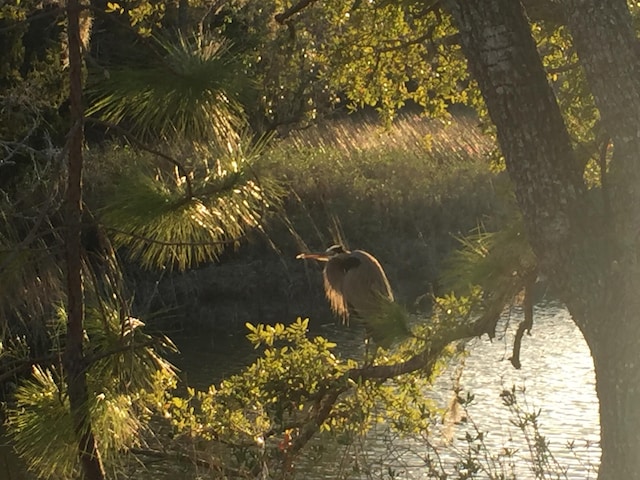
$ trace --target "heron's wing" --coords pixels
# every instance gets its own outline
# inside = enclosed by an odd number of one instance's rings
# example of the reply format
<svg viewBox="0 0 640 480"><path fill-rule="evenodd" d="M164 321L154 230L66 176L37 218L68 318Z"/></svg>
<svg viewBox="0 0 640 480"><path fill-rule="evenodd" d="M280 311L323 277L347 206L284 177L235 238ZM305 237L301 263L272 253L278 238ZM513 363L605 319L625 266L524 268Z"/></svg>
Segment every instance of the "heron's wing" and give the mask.
<svg viewBox="0 0 640 480"><path fill-rule="evenodd" d="M350 254L360 259L360 265L356 268L348 270L343 281L343 296L364 323L367 333L377 345L388 348L396 341L407 337L410 333L406 320L406 313L400 305L395 304L393 295L387 277L378 261L365 251L355 251Z"/></svg>
<svg viewBox="0 0 640 480"><path fill-rule="evenodd" d="M382 267L376 258L364 251L357 250L351 253L353 257L357 257L360 261L359 274L362 278L362 283L367 285L370 290L387 299L393 301L394 299L390 285L386 275Z"/></svg>
<svg viewBox="0 0 640 480"><path fill-rule="evenodd" d="M360 316L365 317L372 315L378 310L382 301L393 301L393 295L387 278L382 268L379 263L374 257L367 253L362 251L351 252L351 257L360 261L357 267L347 270L342 283L342 293L345 300Z"/></svg>
<svg viewBox="0 0 640 480"><path fill-rule="evenodd" d="M339 261L332 259L326 265L323 273L325 292L327 298L333 311L346 323L348 321L349 313L347 302L344 295L343 289L344 279L347 273L343 266Z"/></svg>

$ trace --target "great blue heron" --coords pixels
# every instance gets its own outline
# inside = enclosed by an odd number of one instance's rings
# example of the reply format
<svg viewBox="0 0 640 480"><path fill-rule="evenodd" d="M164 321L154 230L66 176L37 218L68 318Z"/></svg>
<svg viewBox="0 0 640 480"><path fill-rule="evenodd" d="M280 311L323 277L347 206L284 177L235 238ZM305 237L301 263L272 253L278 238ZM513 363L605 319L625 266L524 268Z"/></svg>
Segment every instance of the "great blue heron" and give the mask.
<svg viewBox="0 0 640 480"><path fill-rule="evenodd" d="M349 251L340 245L333 245L324 252L318 253L301 253L295 258L302 259L311 259L326 262L323 273L325 293L333 311L347 324L352 314L362 320L370 336L379 344L386 343L387 329L384 324L389 324L386 318L385 306L393 303L394 297L387 277L382 267L376 258L367 252L362 250ZM390 321L396 323L397 318ZM397 332L391 332L394 336Z"/></svg>

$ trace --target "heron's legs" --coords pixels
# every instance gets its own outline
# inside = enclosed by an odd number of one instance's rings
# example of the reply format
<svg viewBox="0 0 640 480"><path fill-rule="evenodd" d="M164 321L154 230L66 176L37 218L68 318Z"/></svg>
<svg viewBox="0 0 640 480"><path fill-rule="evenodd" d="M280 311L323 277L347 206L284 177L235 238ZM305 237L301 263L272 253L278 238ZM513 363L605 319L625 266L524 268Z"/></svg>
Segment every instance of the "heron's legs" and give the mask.
<svg viewBox="0 0 640 480"><path fill-rule="evenodd" d="M364 366L366 367L372 365L375 357L376 350L376 346L374 345L371 346L372 350L371 356L370 353L371 337L368 335L366 335L364 341L365 347L364 362Z"/></svg>

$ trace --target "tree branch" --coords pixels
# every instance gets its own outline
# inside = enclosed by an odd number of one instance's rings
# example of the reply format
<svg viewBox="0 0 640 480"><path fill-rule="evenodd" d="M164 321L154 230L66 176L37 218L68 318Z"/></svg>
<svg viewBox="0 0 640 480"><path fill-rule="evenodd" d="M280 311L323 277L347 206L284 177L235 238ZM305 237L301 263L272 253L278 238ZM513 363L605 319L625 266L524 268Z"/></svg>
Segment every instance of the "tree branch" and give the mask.
<svg viewBox="0 0 640 480"><path fill-rule="evenodd" d="M186 188L186 194L189 199L193 197L193 189L189 172L186 169L181 163L172 157L164 153L149 146L128 130L114 123L105 121L90 117L86 117L85 121L91 123L115 130L121 134L140 148L161 158L167 161L176 167L181 177L184 177Z"/></svg>
<svg viewBox="0 0 640 480"><path fill-rule="evenodd" d="M85 356L84 361L86 369L92 364L96 362L105 358L125 352L129 350L135 350L152 346L163 343L159 340L155 339L152 339L145 342L138 344L132 343L124 344L109 350L101 351L89 356Z"/></svg>
<svg viewBox="0 0 640 480"><path fill-rule="evenodd" d="M536 276L538 274L533 273L529 277L524 289L524 299L523 304L524 320L519 325L515 335L512 354L509 360L510 360L515 369L520 369L521 367L520 356L521 344L525 331L530 334L533 324L533 293Z"/></svg>
<svg viewBox="0 0 640 480"><path fill-rule="evenodd" d="M275 19L279 24L284 24L287 19L294 15L313 3L318 0L302 0L289 8L283 12L275 15Z"/></svg>
<svg viewBox="0 0 640 480"><path fill-rule="evenodd" d="M105 226L105 229L117 233L129 236L133 238L147 242L164 246L195 246L193 247L202 246L225 245L231 245L246 237L246 234L227 240L203 242L171 242L159 240L118 229L116 228Z"/></svg>
<svg viewBox="0 0 640 480"><path fill-rule="evenodd" d="M347 372L346 378L358 383L363 380L375 380L382 381L419 370L423 370L427 375L431 374L436 362L440 357L444 349L452 342L481 335L487 333L488 327L483 320L469 324L459 325L453 328L449 328L438 336L437 334L430 342L428 346L412 357L404 362L388 365L376 365L353 369ZM321 426L331 413L333 407L340 396L351 388L344 383L345 378L342 378L317 401L317 412L313 419L303 428L301 433L295 439L289 451L294 453L300 451L306 444L319 430Z"/></svg>

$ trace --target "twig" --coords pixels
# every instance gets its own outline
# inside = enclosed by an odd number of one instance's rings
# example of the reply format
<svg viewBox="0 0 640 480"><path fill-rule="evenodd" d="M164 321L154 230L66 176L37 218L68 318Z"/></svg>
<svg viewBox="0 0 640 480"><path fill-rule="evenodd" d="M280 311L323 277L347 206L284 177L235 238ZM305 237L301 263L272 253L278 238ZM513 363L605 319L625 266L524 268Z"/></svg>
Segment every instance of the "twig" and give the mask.
<svg viewBox="0 0 640 480"><path fill-rule="evenodd" d="M155 345L161 343L161 340L153 339L139 344L132 343L121 345L112 349L104 351L99 352L93 355L84 357L85 368L87 368L92 364L100 360L108 357L114 355L131 350L135 350L140 348L144 348Z"/></svg>
<svg viewBox="0 0 640 480"><path fill-rule="evenodd" d="M161 158L167 161L176 167L181 177L183 177L186 185L186 194L189 199L193 197L193 189L189 173L183 165L179 161L164 153L149 146L128 130L114 123L105 121L90 117L86 117L85 121L91 123L115 130L121 134L140 148Z"/></svg>
<svg viewBox="0 0 640 480"><path fill-rule="evenodd" d="M299 12L317 0L302 0L289 8L283 12L275 15L275 20L279 23L284 25L285 21L295 14Z"/></svg>
<svg viewBox="0 0 640 480"><path fill-rule="evenodd" d="M38 237L37 232L40 226L47 216L49 208L54 202L55 197L52 195L42 207L33 225L25 237L0 264L0 273L12 263L20 250L27 247ZM78 128L82 128L81 122L76 122L72 127L67 137L67 140L63 148L56 158L61 159L66 156L69 149L69 139L71 138ZM56 162L58 165L60 162Z"/></svg>
<svg viewBox="0 0 640 480"><path fill-rule="evenodd" d="M520 355L522 339L525 331L530 334L533 324L533 292L537 273L534 272L529 275L524 288L524 299L523 304L524 320L519 325L515 335L512 354L509 360L510 360L514 368L519 369L521 368Z"/></svg>

